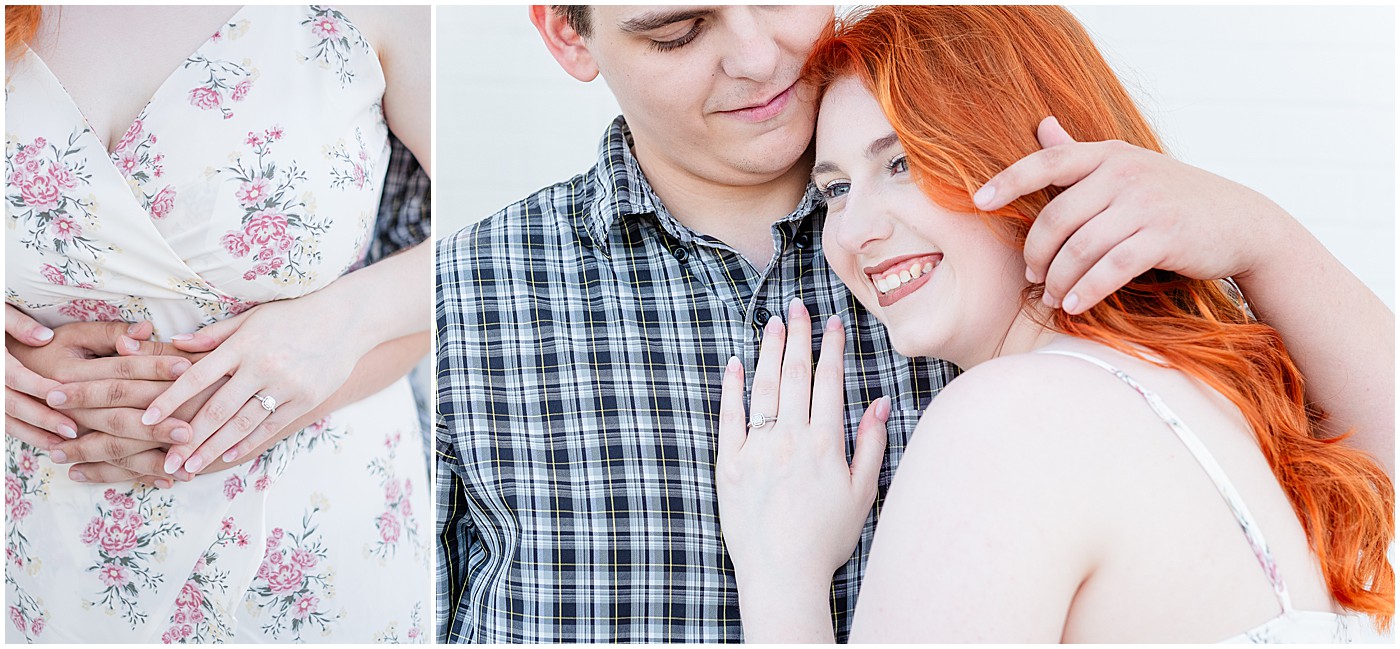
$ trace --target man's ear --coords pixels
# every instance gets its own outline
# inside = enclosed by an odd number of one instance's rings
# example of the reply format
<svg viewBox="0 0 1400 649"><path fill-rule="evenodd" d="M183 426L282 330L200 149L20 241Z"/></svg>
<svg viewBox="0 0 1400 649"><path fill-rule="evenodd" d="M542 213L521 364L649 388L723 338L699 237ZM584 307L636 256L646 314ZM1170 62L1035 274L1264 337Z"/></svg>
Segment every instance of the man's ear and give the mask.
<svg viewBox="0 0 1400 649"><path fill-rule="evenodd" d="M542 5L530 5L529 10L530 18L552 56L569 75L581 81L589 82L598 76L599 70L582 37L569 24L567 20L548 6Z"/></svg>

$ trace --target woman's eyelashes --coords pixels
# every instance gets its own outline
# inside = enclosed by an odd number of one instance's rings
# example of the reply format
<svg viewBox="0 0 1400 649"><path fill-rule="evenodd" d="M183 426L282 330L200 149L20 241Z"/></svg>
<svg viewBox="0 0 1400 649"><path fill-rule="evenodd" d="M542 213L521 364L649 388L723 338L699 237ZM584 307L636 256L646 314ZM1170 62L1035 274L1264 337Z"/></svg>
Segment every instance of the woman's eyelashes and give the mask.
<svg viewBox="0 0 1400 649"><path fill-rule="evenodd" d="M678 37L665 40L650 39L651 46L657 51L665 52L677 49L686 45L695 39L701 33L703 20L697 19L690 24L690 29Z"/></svg>
<svg viewBox="0 0 1400 649"><path fill-rule="evenodd" d="M846 195L849 190L850 182L843 180L833 180L822 184L818 184L818 190L825 202L830 203Z"/></svg>
<svg viewBox="0 0 1400 649"><path fill-rule="evenodd" d="M891 159L885 166L886 170L892 175L900 173L904 173L908 171L908 163L905 153L900 153Z"/></svg>

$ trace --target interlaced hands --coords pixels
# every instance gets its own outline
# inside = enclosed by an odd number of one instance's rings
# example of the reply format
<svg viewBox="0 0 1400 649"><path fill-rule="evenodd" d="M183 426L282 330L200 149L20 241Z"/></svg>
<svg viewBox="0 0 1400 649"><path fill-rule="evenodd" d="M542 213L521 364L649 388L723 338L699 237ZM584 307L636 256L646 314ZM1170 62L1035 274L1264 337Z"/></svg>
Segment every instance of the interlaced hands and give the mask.
<svg viewBox="0 0 1400 649"><path fill-rule="evenodd" d="M853 457L848 463L845 442L844 330L839 317L833 316L825 322L818 365L812 370L812 325L808 311L798 299L789 306L787 329L776 316L766 326L753 381L749 417L745 417L743 365L731 357L723 379L716 478L723 536L741 586L747 581L799 580L826 589L835 570L849 560L876 497L878 478L886 444L885 426L891 407L886 396L868 406L860 423Z"/></svg>
<svg viewBox="0 0 1400 649"><path fill-rule="evenodd" d="M242 459L324 401L345 382L366 350L346 349L322 323L326 315L317 311L316 303L305 297L262 304L241 314L206 327L194 334L172 336L172 345L185 352L201 352L206 354L149 404L140 421L155 426L213 390L190 421L192 438L171 446L162 464L167 473L182 469L194 475L221 459L229 463Z"/></svg>
<svg viewBox="0 0 1400 649"><path fill-rule="evenodd" d="M69 477L77 481L106 482L136 481L163 487L191 478L186 472L163 472L164 449L191 437L188 419L194 410L184 411L154 427L141 423L141 415L148 404L203 355L188 354L163 344L147 341L154 331L151 323L71 323L48 330L11 305L6 305L6 434L45 451L55 463L70 464Z"/></svg>
<svg viewBox="0 0 1400 649"><path fill-rule="evenodd" d="M1045 283L1044 303L1078 315L1149 269L1157 268L1204 280L1243 276L1259 267L1262 255L1270 253L1271 238L1296 226L1296 221L1268 198L1242 185L1161 154L1120 141L1076 142L1053 116L1040 122L1036 135L1043 149L1025 156L992 178L974 194L974 202L981 211L998 210L1020 197L1051 186L1066 188L1043 208L1027 236L1024 252L1028 281Z"/></svg>

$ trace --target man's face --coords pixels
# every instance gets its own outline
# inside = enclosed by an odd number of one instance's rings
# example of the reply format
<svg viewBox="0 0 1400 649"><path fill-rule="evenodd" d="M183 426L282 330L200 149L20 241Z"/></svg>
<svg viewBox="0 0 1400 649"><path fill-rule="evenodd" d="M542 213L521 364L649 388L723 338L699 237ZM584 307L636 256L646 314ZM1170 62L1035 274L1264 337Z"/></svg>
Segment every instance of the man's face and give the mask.
<svg viewBox="0 0 1400 649"><path fill-rule="evenodd" d="M809 49L833 16L831 6L714 6L692 7L594 6L591 18L592 35L587 42L588 51L616 97L634 137L637 154L648 174L685 175L707 182L739 186L767 182L789 171L808 148L815 122L814 92L796 83Z"/></svg>

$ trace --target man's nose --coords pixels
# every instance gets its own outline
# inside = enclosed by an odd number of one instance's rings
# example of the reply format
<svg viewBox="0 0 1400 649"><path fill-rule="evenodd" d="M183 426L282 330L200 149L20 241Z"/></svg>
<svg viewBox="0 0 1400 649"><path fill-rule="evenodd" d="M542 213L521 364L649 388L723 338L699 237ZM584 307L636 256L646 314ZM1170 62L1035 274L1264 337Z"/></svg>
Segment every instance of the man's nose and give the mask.
<svg viewBox="0 0 1400 649"><path fill-rule="evenodd" d="M782 53L772 26L757 17L751 7L736 7L729 20L733 40L732 45L722 62L723 73L732 78L741 78L761 82L771 81L777 72Z"/></svg>

